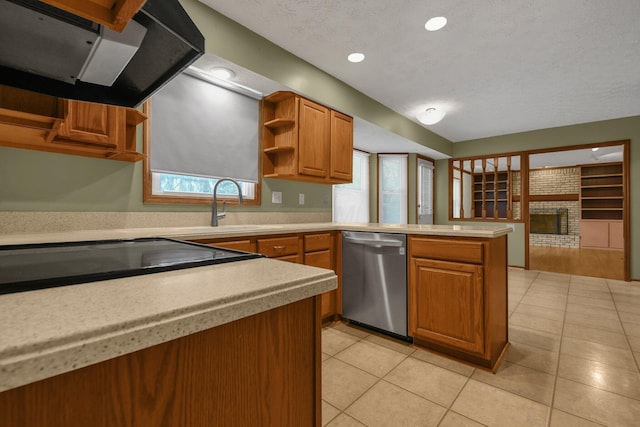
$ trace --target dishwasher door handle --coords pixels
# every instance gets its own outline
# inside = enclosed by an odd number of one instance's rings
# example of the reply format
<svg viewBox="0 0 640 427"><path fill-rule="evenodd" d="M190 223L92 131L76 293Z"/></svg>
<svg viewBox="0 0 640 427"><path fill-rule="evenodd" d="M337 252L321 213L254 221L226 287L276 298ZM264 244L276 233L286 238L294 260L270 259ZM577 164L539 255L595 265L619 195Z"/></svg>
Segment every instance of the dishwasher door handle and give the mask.
<svg viewBox="0 0 640 427"><path fill-rule="evenodd" d="M347 242L363 245L377 247L401 247L404 243L400 240L391 240L387 239L383 240L375 239L365 239L345 236L343 240L349 241Z"/></svg>

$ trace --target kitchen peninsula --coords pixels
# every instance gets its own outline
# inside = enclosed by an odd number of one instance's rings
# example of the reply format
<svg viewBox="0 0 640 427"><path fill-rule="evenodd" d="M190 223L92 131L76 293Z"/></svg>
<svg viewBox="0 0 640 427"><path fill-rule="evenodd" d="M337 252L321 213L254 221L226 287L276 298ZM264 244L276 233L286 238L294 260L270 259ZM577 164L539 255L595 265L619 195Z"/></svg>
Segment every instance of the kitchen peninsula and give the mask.
<svg viewBox="0 0 640 427"><path fill-rule="evenodd" d="M141 420L156 425L173 420L175 425L208 425L206 421L262 417L283 425L320 425L320 295L336 288L336 275L330 270L267 259L244 261L0 296L0 425L87 425L134 425ZM442 226L316 223L312 224L250 225L85 231L62 233L3 235L0 245L147 237L156 236L195 241L227 241L280 236L299 237L320 233L339 235L338 230L395 232L409 235L410 331L416 343L495 369L508 344L506 322L506 236L511 230L505 227ZM470 304L467 314L454 323L430 314L442 306L452 317ZM450 298L440 302L415 300L424 296ZM440 283L453 284L454 294L447 293Z"/></svg>

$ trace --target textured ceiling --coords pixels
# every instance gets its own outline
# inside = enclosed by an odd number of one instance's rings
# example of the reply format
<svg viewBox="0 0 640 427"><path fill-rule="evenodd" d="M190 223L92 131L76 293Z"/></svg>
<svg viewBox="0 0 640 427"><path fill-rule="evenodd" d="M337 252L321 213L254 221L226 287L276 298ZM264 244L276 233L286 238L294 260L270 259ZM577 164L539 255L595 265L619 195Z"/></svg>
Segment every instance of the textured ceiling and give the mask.
<svg viewBox="0 0 640 427"><path fill-rule="evenodd" d="M444 107L449 113L440 123L425 127L453 142L565 125L640 115L640 0L466 0L321 0L199 0L214 9L414 121L416 113L430 106ZM448 24L442 31L426 32L423 25L428 18L440 15L447 16ZM356 65L346 61L347 54L355 51L366 53L366 60Z"/></svg>

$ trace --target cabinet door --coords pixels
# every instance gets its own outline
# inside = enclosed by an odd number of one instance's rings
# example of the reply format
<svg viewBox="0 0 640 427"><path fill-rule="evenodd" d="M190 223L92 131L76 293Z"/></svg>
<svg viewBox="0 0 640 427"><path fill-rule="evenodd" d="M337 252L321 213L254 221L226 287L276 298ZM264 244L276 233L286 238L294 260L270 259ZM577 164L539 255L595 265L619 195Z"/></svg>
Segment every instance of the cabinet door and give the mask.
<svg viewBox="0 0 640 427"><path fill-rule="evenodd" d="M59 132L62 141L55 142L68 142L75 143L113 150L117 149L124 143L126 130L126 109L109 105L75 101L65 101L66 115Z"/></svg>
<svg viewBox="0 0 640 427"><path fill-rule="evenodd" d="M609 223L606 221L580 221L580 247L599 248L609 248Z"/></svg>
<svg viewBox="0 0 640 427"><path fill-rule="evenodd" d="M442 345L480 355L484 354L483 295L483 270L481 266L454 262L438 261L420 258L411 258L409 322L410 335L417 339Z"/></svg>
<svg viewBox="0 0 640 427"><path fill-rule="evenodd" d="M305 99L301 97L300 102L298 152L298 174L320 177L327 177L330 158L330 118L329 109L325 107Z"/></svg>
<svg viewBox="0 0 640 427"><path fill-rule="evenodd" d="M623 221L617 222L609 222L609 247L612 249L617 249L624 250L624 238Z"/></svg>
<svg viewBox="0 0 640 427"><path fill-rule="evenodd" d="M331 111L331 137L330 176L331 178L347 182L352 182L353 152L353 118L335 111Z"/></svg>
<svg viewBox="0 0 640 427"><path fill-rule="evenodd" d="M304 264L306 265L329 269L333 269L331 258L331 251L329 250L316 251L318 252L305 253ZM334 315L336 312L336 290L326 292L321 295L321 317L324 318Z"/></svg>

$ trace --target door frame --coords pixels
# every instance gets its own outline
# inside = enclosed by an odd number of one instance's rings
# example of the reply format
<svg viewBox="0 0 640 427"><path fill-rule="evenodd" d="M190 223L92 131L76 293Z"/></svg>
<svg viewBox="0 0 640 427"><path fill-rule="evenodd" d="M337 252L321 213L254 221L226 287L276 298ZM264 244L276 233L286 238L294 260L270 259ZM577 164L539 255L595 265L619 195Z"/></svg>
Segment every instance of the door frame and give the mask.
<svg viewBox="0 0 640 427"><path fill-rule="evenodd" d="M623 150L623 184L624 182L623 209L624 256L624 281L631 281L631 243L630 204L630 140L618 140L616 141L610 141L542 149L525 151L522 158L523 166L520 171L526 171L526 175L522 173L522 187L521 216L524 223L525 267L526 271L530 269L529 236L530 232L529 217L529 199L530 195L528 178L529 174L529 156L535 154L575 150L599 147L622 146Z"/></svg>

